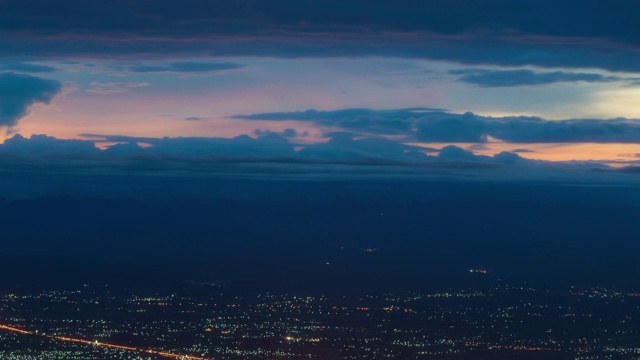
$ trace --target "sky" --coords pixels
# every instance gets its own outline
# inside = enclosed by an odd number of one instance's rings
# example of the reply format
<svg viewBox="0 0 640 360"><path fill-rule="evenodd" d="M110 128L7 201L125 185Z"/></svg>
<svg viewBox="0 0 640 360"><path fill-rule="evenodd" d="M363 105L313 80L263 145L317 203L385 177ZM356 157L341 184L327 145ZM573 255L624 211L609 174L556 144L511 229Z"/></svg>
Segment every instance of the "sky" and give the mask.
<svg viewBox="0 0 640 360"><path fill-rule="evenodd" d="M0 165L5 171L42 170L57 172L103 172L160 173L280 175L300 174L480 178L485 179L635 183L640 153L640 39L635 14L640 12L637 1L454 0L440 1L396 0L299 0L185 1L154 0L114 1L82 0L0 0Z"/></svg>
<svg viewBox="0 0 640 360"><path fill-rule="evenodd" d="M638 25L639 1L541 0L0 0L0 257L19 253L133 260L183 259L186 267L201 256L206 267L216 263L258 273L257 261L289 273L291 263L315 264L328 272L326 254L351 264L332 275L359 274L358 265L370 266L374 275L403 268L397 279L413 274L482 267L551 279L560 277L559 265L567 265L587 281L602 272L626 281L637 267L640 190L640 36ZM383 260L366 263L339 252L344 248L362 256L362 249L379 248ZM13 269L29 282L36 272L48 275L56 272L32 270L30 265Z"/></svg>

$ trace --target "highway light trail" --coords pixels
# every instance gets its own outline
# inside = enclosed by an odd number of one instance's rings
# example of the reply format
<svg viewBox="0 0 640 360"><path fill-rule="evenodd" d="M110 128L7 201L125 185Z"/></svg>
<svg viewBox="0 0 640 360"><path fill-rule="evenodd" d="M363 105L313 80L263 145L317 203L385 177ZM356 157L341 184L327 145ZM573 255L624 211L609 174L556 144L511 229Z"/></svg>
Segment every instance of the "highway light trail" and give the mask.
<svg viewBox="0 0 640 360"><path fill-rule="evenodd" d="M178 354L149 349L125 346L77 338L72 337L58 336L39 334L37 332L31 331L5 325L0 325L0 330L3 330L19 334L26 335L38 336L64 342L70 342L90 345L98 347L123 350L147 354L155 355L167 358L186 360L213 360L213 359L189 355Z"/></svg>

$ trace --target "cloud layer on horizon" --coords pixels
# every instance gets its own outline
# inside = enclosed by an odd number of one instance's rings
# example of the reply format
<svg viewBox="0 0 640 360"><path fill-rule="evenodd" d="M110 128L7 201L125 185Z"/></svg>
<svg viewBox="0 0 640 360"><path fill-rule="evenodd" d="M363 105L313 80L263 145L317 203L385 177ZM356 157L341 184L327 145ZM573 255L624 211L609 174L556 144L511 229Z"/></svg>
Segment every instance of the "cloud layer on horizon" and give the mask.
<svg viewBox="0 0 640 360"><path fill-rule="evenodd" d="M449 175L474 173L477 178L492 177L498 173L507 179L517 172L509 169L542 169L546 171L575 171L612 170L605 164L584 161L554 162L524 159L515 153L503 152L493 156L478 155L456 146L446 146L441 149L428 149L380 138L367 138L357 139L347 133L334 133L328 142L302 145L278 133L268 132L255 138L244 135L233 138L155 138L106 135L82 134L88 140L68 139L58 139L44 135L34 135L29 138L16 135L0 145L0 166L6 170L17 169L39 171L46 169L53 171L101 171L133 174L148 173L171 175L180 170L192 176L223 173L262 174L279 174L332 173L355 174L363 172L373 175L406 174L436 176L445 170ZM98 149L97 144L111 144L104 150Z"/></svg>

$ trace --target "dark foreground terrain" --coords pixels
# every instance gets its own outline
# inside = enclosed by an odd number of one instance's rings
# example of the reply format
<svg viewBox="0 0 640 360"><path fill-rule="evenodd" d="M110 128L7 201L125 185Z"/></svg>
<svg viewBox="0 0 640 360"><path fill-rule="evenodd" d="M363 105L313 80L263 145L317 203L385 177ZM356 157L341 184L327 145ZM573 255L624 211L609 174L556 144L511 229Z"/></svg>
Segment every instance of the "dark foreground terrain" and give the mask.
<svg viewBox="0 0 640 360"><path fill-rule="evenodd" d="M8 199L0 203L2 238L0 268L0 357L4 359L157 359L164 358L253 359L627 359L640 356L640 302L639 252L640 214L636 189L576 186L374 181L318 181L220 180L190 184L157 179L142 186L137 196L83 196L75 192L53 196ZM198 194L159 195L175 187Z"/></svg>

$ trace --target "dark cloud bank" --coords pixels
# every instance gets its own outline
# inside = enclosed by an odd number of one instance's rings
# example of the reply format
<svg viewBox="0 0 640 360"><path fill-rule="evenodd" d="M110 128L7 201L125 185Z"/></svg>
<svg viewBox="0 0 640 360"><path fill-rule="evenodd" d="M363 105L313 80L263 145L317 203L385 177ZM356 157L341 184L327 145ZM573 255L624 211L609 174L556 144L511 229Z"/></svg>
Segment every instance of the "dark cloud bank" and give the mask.
<svg viewBox="0 0 640 360"><path fill-rule="evenodd" d="M640 71L640 51L636 20L640 7L636 1L551 1L529 0L508 2L500 0L400 1L328 0L221 1L184 0L178 8L171 0L99 1L67 0L62 3L45 0L7 0L2 2L3 11L0 15L0 48L4 54L19 55L87 56L171 54L224 56L229 55L248 55L290 57L365 56L371 55L436 59L472 64L491 64L515 66L532 65L555 67L599 68L617 71Z"/></svg>
<svg viewBox="0 0 640 360"><path fill-rule="evenodd" d="M0 146L0 169L3 173L0 198L21 198L61 193L87 196L206 199L217 193L206 184L215 179L247 179L291 182L301 181L358 182L362 181L451 182L531 184L557 184L591 186L612 186L637 187L637 177L632 168L617 170L596 162L549 162L524 159L515 153L504 152L493 156L480 156L456 146L427 150L393 141L373 138L355 139L348 134L336 134L326 143L307 145L296 151L297 145L282 135L271 133L254 139L245 135L232 139L202 138L140 138L120 136L95 136L98 142L119 142L101 151L92 140L62 140L36 134L29 139L17 135Z"/></svg>
<svg viewBox="0 0 640 360"><path fill-rule="evenodd" d="M578 169L608 169L606 165L593 162L551 162L527 160L514 153L505 152L494 156L481 156L456 146L446 146L441 149L425 148L382 138L356 138L350 133L332 133L327 142L301 145L282 134L272 132L266 132L254 139L244 134L235 138L155 138L84 134L83 136L94 140L64 140L37 134L27 139L17 134L0 146L0 156L4 165L13 164L78 168L122 167L133 172L151 170L190 170L197 173L236 171L249 173L249 169L242 170L241 164L263 166L255 169L256 173L291 174L313 172L339 173L345 171L357 174L361 171L371 174L392 175L396 170L418 174L440 169L464 170L508 168L512 166ZM103 142L118 143L102 150L95 146ZM340 166L333 170L331 166Z"/></svg>

